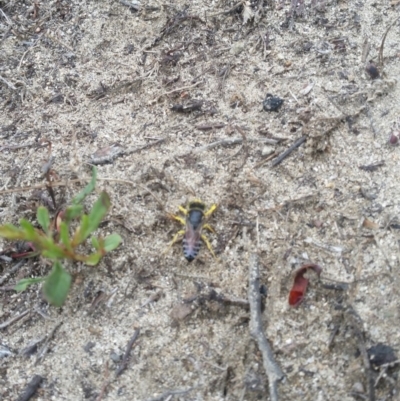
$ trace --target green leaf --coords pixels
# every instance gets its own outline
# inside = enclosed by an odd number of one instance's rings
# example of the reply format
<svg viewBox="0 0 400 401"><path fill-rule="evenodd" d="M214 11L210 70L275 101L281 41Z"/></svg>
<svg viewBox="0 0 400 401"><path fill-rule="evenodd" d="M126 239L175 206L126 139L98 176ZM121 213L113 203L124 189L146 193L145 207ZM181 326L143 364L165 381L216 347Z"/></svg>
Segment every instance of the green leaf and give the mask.
<svg viewBox="0 0 400 401"><path fill-rule="evenodd" d="M72 249L70 240L68 227L66 223L65 222L61 222L60 227L60 238L62 243L67 249L67 250L71 251Z"/></svg>
<svg viewBox="0 0 400 401"><path fill-rule="evenodd" d="M85 263L90 266L94 266L98 264L102 256L101 253L93 253L86 258Z"/></svg>
<svg viewBox="0 0 400 401"><path fill-rule="evenodd" d="M89 184L72 200L72 204L75 205L82 203L85 198L95 189L97 175L97 171L96 167L93 167L92 174L92 178Z"/></svg>
<svg viewBox="0 0 400 401"><path fill-rule="evenodd" d="M80 227L78 227L74 235L72 243L72 247L75 247L82 243L87 237L90 233L90 231L88 234L89 220L89 216L85 215L82 215L81 220Z"/></svg>
<svg viewBox="0 0 400 401"><path fill-rule="evenodd" d="M122 239L120 235L114 233L108 236L104 239L104 247L103 249L107 252L109 252L117 248L122 241Z"/></svg>
<svg viewBox="0 0 400 401"><path fill-rule="evenodd" d="M94 237L92 237L91 240L93 247L97 250L99 250L100 246L100 243L98 238Z"/></svg>
<svg viewBox="0 0 400 401"><path fill-rule="evenodd" d="M10 240L21 240L25 239L25 235L24 231L17 227L11 224L5 224L7 225L0 226L0 237L3 237Z"/></svg>
<svg viewBox="0 0 400 401"><path fill-rule="evenodd" d="M78 217L82 214L83 208L83 206L81 205L72 205L67 207L64 218L66 222L69 222L74 219Z"/></svg>
<svg viewBox="0 0 400 401"><path fill-rule="evenodd" d="M45 281L46 278L44 277L40 277L38 278L31 278L23 279L18 282L14 288L15 291L21 292L26 290L28 286L33 285L31 284L39 283Z"/></svg>
<svg viewBox="0 0 400 401"><path fill-rule="evenodd" d="M98 199L94 204L92 209L89 215L89 227L90 233L94 232L99 226L104 217L107 213L111 205L110 199L108 195L105 191L102 191Z"/></svg>
<svg viewBox="0 0 400 401"><path fill-rule="evenodd" d="M88 216L82 215L81 225L79 229L79 243L81 243L88 238L88 236L96 230L99 226L104 217L108 211L110 205L110 200L108 195L104 190L100 195L98 199L94 204L92 210Z"/></svg>
<svg viewBox="0 0 400 401"><path fill-rule="evenodd" d="M37 239L39 235L36 231L32 224L28 221L24 219L21 219L20 224L25 234L25 235L24 239L28 241L33 241Z"/></svg>
<svg viewBox="0 0 400 401"><path fill-rule="evenodd" d="M37 210L37 219L43 230L48 236L49 233L50 223L50 219L49 214L47 208L40 206Z"/></svg>
<svg viewBox="0 0 400 401"><path fill-rule="evenodd" d="M42 238L42 239L40 243L40 248L44 257L47 257L54 260L54 259L58 259L67 257L65 251L62 247L55 243L51 237Z"/></svg>
<svg viewBox="0 0 400 401"><path fill-rule="evenodd" d="M55 262L52 269L51 273L47 277L43 286L43 290L45 297L49 303L60 308L66 300L71 284L71 277L69 273L63 268L60 262Z"/></svg>

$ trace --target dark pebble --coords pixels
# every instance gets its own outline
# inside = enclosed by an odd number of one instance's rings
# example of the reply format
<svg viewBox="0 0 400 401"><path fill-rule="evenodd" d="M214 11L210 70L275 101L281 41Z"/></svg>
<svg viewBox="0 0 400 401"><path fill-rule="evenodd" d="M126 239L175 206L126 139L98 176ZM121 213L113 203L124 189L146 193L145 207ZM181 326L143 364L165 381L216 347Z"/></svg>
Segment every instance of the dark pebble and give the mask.
<svg viewBox="0 0 400 401"><path fill-rule="evenodd" d="M265 99L263 102L263 109L266 111L278 111L282 105L283 103L283 99L274 96L270 94L267 94Z"/></svg>

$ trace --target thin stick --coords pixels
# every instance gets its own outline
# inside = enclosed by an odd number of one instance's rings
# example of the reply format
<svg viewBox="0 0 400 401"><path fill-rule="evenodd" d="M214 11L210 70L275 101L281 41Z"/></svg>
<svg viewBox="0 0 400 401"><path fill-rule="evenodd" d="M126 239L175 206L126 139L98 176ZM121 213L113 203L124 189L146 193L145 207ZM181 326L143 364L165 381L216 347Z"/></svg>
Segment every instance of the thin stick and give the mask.
<svg viewBox="0 0 400 401"><path fill-rule="evenodd" d="M126 156L154 146L165 141L166 139L162 138L158 139L154 142L147 144L134 148L123 148L117 145L114 149L114 151L108 155L101 155L102 151L104 148L99 150L95 152L95 154L91 156L91 160L86 164L93 165L98 165L112 162L115 158L122 156ZM95 155L100 151L100 157Z"/></svg>
<svg viewBox="0 0 400 401"><path fill-rule="evenodd" d="M26 387L23 393L18 397L17 401L29 401L35 394L44 378L42 376L38 375L34 375L33 377Z"/></svg>
<svg viewBox="0 0 400 401"><path fill-rule="evenodd" d="M357 313L354 309L352 305L348 305L348 306L345 310L345 315L347 319L352 327L355 333L356 337L358 337L357 345L363 360L364 366L366 373L368 384L368 401L376 401L375 394L374 380L373 373L365 343L365 338L363 330L363 323Z"/></svg>
<svg viewBox="0 0 400 401"><path fill-rule="evenodd" d="M130 354L132 348L134 344L139 336L140 332L140 328L136 329L128 344L124 355L121 364L117 370L115 374L117 378L127 367L128 361Z"/></svg>
<svg viewBox="0 0 400 401"><path fill-rule="evenodd" d="M20 70L22 65L22 63L24 59L24 58L28 52L32 50L38 43L41 39L41 37L39 37L32 46L31 46L26 50L22 56L18 66L18 70Z"/></svg>
<svg viewBox="0 0 400 401"><path fill-rule="evenodd" d="M399 19L400 17L398 17L398 18L394 20L392 24L390 24L385 33L382 39L381 45L379 51L378 63L382 68L383 66L383 51L384 45L387 35L389 31L392 27Z"/></svg>
<svg viewBox="0 0 400 401"><path fill-rule="evenodd" d="M21 313L22 314L16 316L1 324L0 325L0 329L3 329L16 322L21 319L25 316L30 313L30 310L25 310L25 311Z"/></svg>
<svg viewBox="0 0 400 401"><path fill-rule="evenodd" d="M44 33L44 37L45 37L50 40L57 43L62 46L69 50L70 52L74 52L74 49L54 36L53 35L45 34Z"/></svg>
<svg viewBox="0 0 400 401"><path fill-rule="evenodd" d="M0 195L8 194L12 193L30 191L28 190L39 189L44 188L48 186L48 183L42 183L40 184L22 187L13 188L6 190L0 191ZM67 181L52 182L52 187L67 186L74 183L78 183L84 181L90 181L90 177L85 177L81 178ZM107 181L128 184L134 186L138 185L135 182L127 180L117 179L104 177L102 178L97 178L98 181Z"/></svg>
<svg viewBox="0 0 400 401"><path fill-rule="evenodd" d="M210 130L223 128L227 125L223 123L209 123L211 124L199 125L195 126L195 128L201 131L208 131Z"/></svg>
<svg viewBox="0 0 400 401"><path fill-rule="evenodd" d="M62 321L56 324L56 325L49 334L45 342L39 351L36 359L35 364L36 365L43 359L47 352L49 348L50 341L51 341L56 331L63 323Z"/></svg>
<svg viewBox="0 0 400 401"><path fill-rule="evenodd" d="M303 136L296 141L285 151L275 159L272 163L272 167L273 167L280 163L289 155L296 149L301 146L305 141L306 143L307 137L305 136Z"/></svg>
<svg viewBox="0 0 400 401"><path fill-rule="evenodd" d="M107 388L110 383L109 376L109 371L108 360L105 365L105 375L104 373L105 379L100 392L97 398L96 397L96 401L101 401L103 397L105 394Z"/></svg>
<svg viewBox="0 0 400 401"><path fill-rule="evenodd" d="M253 167L256 168L257 168L263 165L267 162L276 157L277 155L278 157L278 153L276 151L264 159L262 160Z"/></svg>
<svg viewBox="0 0 400 401"><path fill-rule="evenodd" d="M268 377L270 397L271 401L278 401L279 397L278 398L277 384L285 377L275 360L273 352L263 331L262 323L261 310L260 278L259 271L259 261L256 253L250 255L249 272L249 290L248 295L250 306L250 333L251 335L257 343L262 355L264 368Z"/></svg>
<svg viewBox="0 0 400 401"><path fill-rule="evenodd" d="M6 84L10 89L15 90L16 90L16 87L12 84L6 80L6 79L1 76L0 75L0 80Z"/></svg>
<svg viewBox="0 0 400 401"><path fill-rule="evenodd" d="M169 390L158 396L147 400L148 401L162 401L171 400L171 398L175 395L181 395L186 394L192 391L198 387L192 387L192 388L180 390Z"/></svg>
<svg viewBox="0 0 400 401"><path fill-rule="evenodd" d="M0 285L1 285L13 274L27 261L23 260L22 260L17 263L0 278Z"/></svg>
<svg viewBox="0 0 400 401"><path fill-rule="evenodd" d="M229 146L243 143L244 140L243 137L239 137L235 138L230 138L219 140L203 146L196 148L195 148L189 152L179 157L187 156L187 155L200 153L204 151L212 149L219 146ZM258 142L271 144L275 145L279 142L277 141L272 139L266 138L247 138L247 141L252 142Z"/></svg>
<svg viewBox="0 0 400 401"><path fill-rule="evenodd" d="M161 97L177 92L188 89L190 89L197 86L201 83L203 83L203 81L200 81L192 85L183 87L177 89L171 90L173 91L166 92L160 95L156 98L149 102L149 105L151 105L157 102Z"/></svg>
<svg viewBox="0 0 400 401"><path fill-rule="evenodd" d="M233 12L241 6L242 6L243 2L240 2L236 4L231 8L227 10L219 12L212 14L206 15L209 17L213 17L221 15L227 15Z"/></svg>
<svg viewBox="0 0 400 401"><path fill-rule="evenodd" d="M165 211L165 205L151 190L147 187L141 184L138 184L138 185L151 195L157 202L160 206L163 211Z"/></svg>
<svg viewBox="0 0 400 401"><path fill-rule="evenodd" d="M121 4L128 7L134 9L132 10L139 11L140 9L140 5L141 4L130 1L122 0L118 0Z"/></svg>
<svg viewBox="0 0 400 401"><path fill-rule="evenodd" d="M0 151L9 150L16 150L29 147L34 147L38 149L43 147L47 147L48 145L48 143L44 144L33 143L28 143L28 144L9 146L2 146L4 147L0 148Z"/></svg>

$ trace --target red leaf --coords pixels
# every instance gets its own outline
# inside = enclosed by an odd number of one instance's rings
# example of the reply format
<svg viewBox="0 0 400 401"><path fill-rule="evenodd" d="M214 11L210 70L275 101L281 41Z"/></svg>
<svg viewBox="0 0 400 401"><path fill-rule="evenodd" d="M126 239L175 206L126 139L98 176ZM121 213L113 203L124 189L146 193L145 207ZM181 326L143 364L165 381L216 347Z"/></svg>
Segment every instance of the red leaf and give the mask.
<svg viewBox="0 0 400 401"><path fill-rule="evenodd" d="M63 220L65 213L65 211L63 210L59 210L61 211L58 211L55 218L54 223L55 228L58 233L60 232L60 225Z"/></svg>
<svg viewBox="0 0 400 401"><path fill-rule="evenodd" d="M316 264L311 263L304 265L295 272L294 281L292 288L289 295L289 306L296 307L303 301L307 288L309 282L308 278L304 277L304 273L305 274L309 268L313 270L317 273L318 277L322 271L322 268Z"/></svg>

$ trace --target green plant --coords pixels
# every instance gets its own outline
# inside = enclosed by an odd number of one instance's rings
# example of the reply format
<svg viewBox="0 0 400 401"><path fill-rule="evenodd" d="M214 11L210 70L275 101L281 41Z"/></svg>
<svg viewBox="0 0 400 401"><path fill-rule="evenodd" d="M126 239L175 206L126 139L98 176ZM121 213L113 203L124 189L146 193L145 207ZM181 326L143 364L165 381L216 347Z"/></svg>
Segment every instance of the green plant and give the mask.
<svg viewBox="0 0 400 401"><path fill-rule="evenodd" d="M53 261L52 271L45 277L23 279L17 283L15 290L22 291L34 283L43 282L43 291L47 301L56 306L62 306L68 294L71 283L71 277L61 264L61 260L79 261L91 266L97 265L104 255L118 247L122 238L117 234L112 234L104 238L92 236L91 243L95 251L89 254L78 253L78 249L99 226L110 207L110 199L106 192L102 191L88 215L84 214L82 201L95 189L97 171L94 167L91 182L74 198L69 206L58 214L52 224L47 207L39 207L37 211L37 220L43 230L36 229L29 221L22 219L19 228L11 224L0 225L0 236L10 240L20 240L28 242L34 251L29 253L29 256L41 255ZM72 225L76 226L75 221L77 221L77 226L74 231Z"/></svg>

